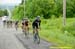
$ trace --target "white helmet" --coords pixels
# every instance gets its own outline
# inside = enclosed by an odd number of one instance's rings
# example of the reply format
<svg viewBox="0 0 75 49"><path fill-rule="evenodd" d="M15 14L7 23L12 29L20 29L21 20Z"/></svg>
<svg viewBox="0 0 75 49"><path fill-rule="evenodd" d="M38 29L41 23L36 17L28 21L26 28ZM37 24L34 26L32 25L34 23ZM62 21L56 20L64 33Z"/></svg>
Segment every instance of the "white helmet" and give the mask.
<svg viewBox="0 0 75 49"><path fill-rule="evenodd" d="M40 16L37 16L36 19L40 19Z"/></svg>

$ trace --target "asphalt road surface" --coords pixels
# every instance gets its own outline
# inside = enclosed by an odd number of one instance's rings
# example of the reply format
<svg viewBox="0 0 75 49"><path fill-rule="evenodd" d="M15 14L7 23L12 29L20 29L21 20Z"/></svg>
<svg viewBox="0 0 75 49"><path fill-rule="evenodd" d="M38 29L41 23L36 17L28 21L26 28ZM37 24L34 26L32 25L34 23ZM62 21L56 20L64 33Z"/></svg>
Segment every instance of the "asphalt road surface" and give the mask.
<svg viewBox="0 0 75 49"><path fill-rule="evenodd" d="M3 28L1 20L0 21L0 49L26 49L20 41L18 40L14 34L15 34L14 31L15 33L14 29L10 28L11 29Z"/></svg>
<svg viewBox="0 0 75 49"><path fill-rule="evenodd" d="M20 28L17 32L15 29L16 28L5 28L7 27L3 28L1 20L0 21L0 49L53 49L48 47L53 46L55 45L53 44L41 39L41 40L40 44L37 44L33 42L33 37L31 33L29 34L29 38L27 39L22 32Z"/></svg>

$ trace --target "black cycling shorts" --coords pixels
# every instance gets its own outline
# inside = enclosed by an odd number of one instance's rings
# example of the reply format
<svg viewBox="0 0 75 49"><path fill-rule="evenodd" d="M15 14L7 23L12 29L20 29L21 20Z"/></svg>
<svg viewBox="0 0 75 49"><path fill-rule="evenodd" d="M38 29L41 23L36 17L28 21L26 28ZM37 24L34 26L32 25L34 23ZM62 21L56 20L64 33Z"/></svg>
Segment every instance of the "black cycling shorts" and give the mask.
<svg viewBox="0 0 75 49"><path fill-rule="evenodd" d="M32 24L33 29L36 29L34 28L38 29L38 24Z"/></svg>

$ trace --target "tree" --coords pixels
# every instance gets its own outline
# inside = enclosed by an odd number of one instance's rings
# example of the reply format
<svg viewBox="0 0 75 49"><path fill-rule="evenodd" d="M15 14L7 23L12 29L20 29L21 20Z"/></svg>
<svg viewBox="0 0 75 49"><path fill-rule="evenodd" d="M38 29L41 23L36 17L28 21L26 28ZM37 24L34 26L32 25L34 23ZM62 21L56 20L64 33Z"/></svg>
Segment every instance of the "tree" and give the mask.
<svg viewBox="0 0 75 49"><path fill-rule="evenodd" d="M67 13L66 13L68 18L71 17L75 17L75 0L67 0Z"/></svg>
<svg viewBox="0 0 75 49"><path fill-rule="evenodd" d="M0 10L0 17L2 17L4 15L3 10Z"/></svg>
<svg viewBox="0 0 75 49"><path fill-rule="evenodd" d="M8 16L8 11L6 9L2 12L4 12L4 15Z"/></svg>
<svg viewBox="0 0 75 49"><path fill-rule="evenodd" d="M53 14L55 17L63 16L63 0L25 0L25 4L24 4L24 0L22 2L19 6L14 9L13 14L14 16L12 17L17 18L18 17L18 19L22 19L23 18L26 17L26 16L30 18L33 18L36 17L37 15L40 15L42 17L46 19L50 18ZM74 17L75 16L75 0L66 0L68 2L66 3L67 7L66 7L66 17ZM24 11L26 11L24 12ZM24 10L25 9L25 10ZM25 15L25 16L24 16Z"/></svg>
<svg viewBox="0 0 75 49"><path fill-rule="evenodd" d="M13 17L11 18L19 20L23 18L24 16L24 9L23 5L19 5L19 7L16 7L13 11Z"/></svg>
<svg viewBox="0 0 75 49"><path fill-rule="evenodd" d="M4 16L4 15L8 16L8 13L6 9L4 10L1 9L0 12L0 17Z"/></svg>
<svg viewBox="0 0 75 49"><path fill-rule="evenodd" d="M43 16L45 18L50 18L50 17L53 13L52 12L54 5L54 0L33 0L31 1L26 1L28 2L24 5L26 5L25 10L26 8L26 15L30 17L33 16L31 17L36 17L38 15Z"/></svg>

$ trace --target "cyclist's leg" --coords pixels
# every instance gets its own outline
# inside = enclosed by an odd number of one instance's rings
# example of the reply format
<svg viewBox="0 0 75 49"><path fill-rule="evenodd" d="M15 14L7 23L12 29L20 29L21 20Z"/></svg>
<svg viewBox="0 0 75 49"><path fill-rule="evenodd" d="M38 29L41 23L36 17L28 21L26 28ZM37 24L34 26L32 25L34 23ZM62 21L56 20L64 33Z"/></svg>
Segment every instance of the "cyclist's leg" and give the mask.
<svg viewBox="0 0 75 49"><path fill-rule="evenodd" d="M35 27L36 29L35 25L32 25L33 29L33 36L35 33Z"/></svg>
<svg viewBox="0 0 75 49"><path fill-rule="evenodd" d="M37 38L36 35L36 25L32 25L33 27L33 39L35 43Z"/></svg>
<svg viewBox="0 0 75 49"><path fill-rule="evenodd" d="M29 26L27 26L27 31L29 36Z"/></svg>
<svg viewBox="0 0 75 49"><path fill-rule="evenodd" d="M5 28L6 24L6 20L3 21L3 25Z"/></svg>
<svg viewBox="0 0 75 49"><path fill-rule="evenodd" d="M35 28L33 28L33 36L35 32Z"/></svg>
<svg viewBox="0 0 75 49"><path fill-rule="evenodd" d="M15 25L15 29L17 30L17 25Z"/></svg>
<svg viewBox="0 0 75 49"><path fill-rule="evenodd" d="M9 29L11 25L10 22L9 20L9 22Z"/></svg>
<svg viewBox="0 0 75 49"><path fill-rule="evenodd" d="M7 20L5 24L6 26L8 29L8 22Z"/></svg>
<svg viewBox="0 0 75 49"><path fill-rule="evenodd" d="M22 24L22 32L24 32L24 28Z"/></svg>
<svg viewBox="0 0 75 49"><path fill-rule="evenodd" d="M34 42L36 42L37 36L36 38L36 33L33 34L34 38Z"/></svg>
<svg viewBox="0 0 75 49"><path fill-rule="evenodd" d="M34 43L36 40L35 29L35 27L33 27L33 37Z"/></svg>
<svg viewBox="0 0 75 49"><path fill-rule="evenodd" d="M16 24L16 30L18 30L18 26Z"/></svg>
<svg viewBox="0 0 75 49"><path fill-rule="evenodd" d="M12 29L12 21L10 21L10 26Z"/></svg>
<svg viewBox="0 0 75 49"><path fill-rule="evenodd" d="M3 27L5 27L5 21L3 21Z"/></svg>
<svg viewBox="0 0 75 49"><path fill-rule="evenodd" d="M27 35L27 30L26 26L24 26L24 31L26 37Z"/></svg>
<svg viewBox="0 0 75 49"><path fill-rule="evenodd" d="M17 23L16 26L17 31L19 27Z"/></svg>
<svg viewBox="0 0 75 49"><path fill-rule="evenodd" d="M23 25L22 32L25 34L23 35L27 35L25 33L25 27Z"/></svg>
<svg viewBox="0 0 75 49"><path fill-rule="evenodd" d="M30 27L26 26L26 34L27 40L29 37L29 28Z"/></svg>
<svg viewBox="0 0 75 49"><path fill-rule="evenodd" d="M40 41L39 34L38 35L38 30L39 29L35 28L34 38L34 42L37 42L39 45Z"/></svg>
<svg viewBox="0 0 75 49"><path fill-rule="evenodd" d="M7 23L7 28L9 28L9 21L5 22Z"/></svg>
<svg viewBox="0 0 75 49"><path fill-rule="evenodd" d="M29 35L29 26L27 26L27 35Z"/></svg>
<svg viewBox="0 0 75 49"><path fill-rule="evenodd" d="M38 28L36 28L36 32L37 42L39 45L40 41L39 32Z"/></svg>

